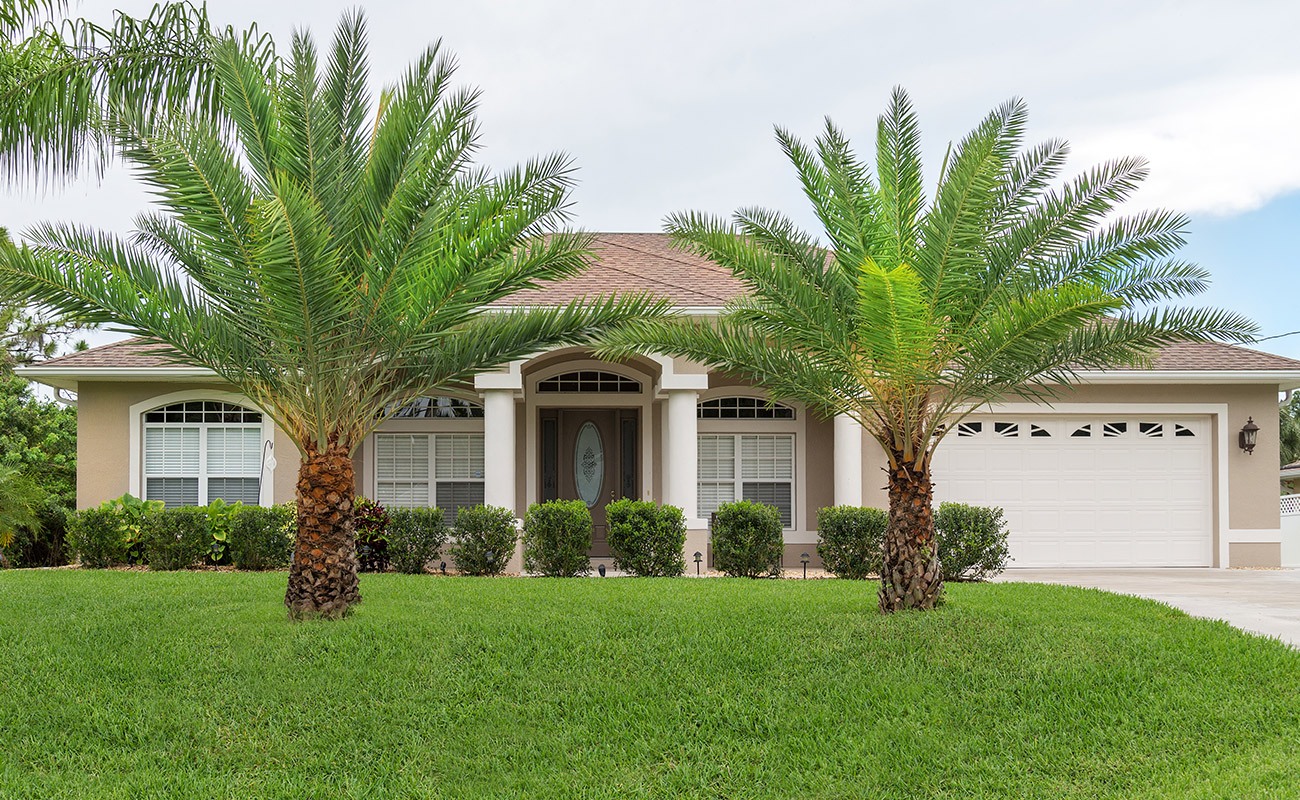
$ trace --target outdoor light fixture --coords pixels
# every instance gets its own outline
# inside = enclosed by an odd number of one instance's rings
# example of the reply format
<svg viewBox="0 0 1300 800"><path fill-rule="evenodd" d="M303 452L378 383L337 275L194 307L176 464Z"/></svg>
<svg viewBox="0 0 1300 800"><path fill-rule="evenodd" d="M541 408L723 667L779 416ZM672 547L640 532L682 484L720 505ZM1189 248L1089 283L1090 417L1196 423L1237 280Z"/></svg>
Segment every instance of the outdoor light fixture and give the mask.
<svg viewBox="0 0 1300 800"><path fill-rule="evenodd" d="M493 550L489 550L485 552L485 559L490 568L494 565L495 559L495 554Z"/></svg>
<svg viewBox="0 0 1300 800"><path fill-rule="evenodd" d="M703 553L697 550L694 554L694 561L696 565L697 569L697 576L701 575L701 564L703 557Z"/></svg>
<svg viewBox="0 0 1300 800"><path fill-rule="evenodd" d="M1248 417L1248 420L1239 433L1239 447L1248 455L1253 454L1257 441L1258 432L1261 428L1253 422L1253 417Z"/></svg>
<svg viewBox="0 0 1300 800"><path fill-rule="evenodd" d="M601 578L606 577L606 567L603 563L598 566L598 573Z"/></svg>
<svg viewBox="0 0 1300 800"><path fill-rule="evenodd" d="M440 570L443 575L447 574L447 561L440 561Z"/></svg>
<svg viewBox="0 0 1300 800"><path fill-rule="evenodd" d="M806 579L807 575L807 570L808 564L810 560L810 554L804 551L801 555L801 561L803 572L803 578Z"/></svg>

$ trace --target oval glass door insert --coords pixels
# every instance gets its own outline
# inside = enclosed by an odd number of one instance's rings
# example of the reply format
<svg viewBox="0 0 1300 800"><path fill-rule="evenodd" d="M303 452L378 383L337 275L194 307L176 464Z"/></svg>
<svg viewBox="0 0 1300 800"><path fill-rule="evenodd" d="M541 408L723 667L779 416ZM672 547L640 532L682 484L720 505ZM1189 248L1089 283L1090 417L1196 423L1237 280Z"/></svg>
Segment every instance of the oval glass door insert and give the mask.
<svg viewBox="0 0 1300 800"><path fill-rule="evenodd" d="M575 440L574 462L574 477L577 494L589 508L599 503L605 472L605 458L602 438L596 425L588 420L580 427Z"/></svg>

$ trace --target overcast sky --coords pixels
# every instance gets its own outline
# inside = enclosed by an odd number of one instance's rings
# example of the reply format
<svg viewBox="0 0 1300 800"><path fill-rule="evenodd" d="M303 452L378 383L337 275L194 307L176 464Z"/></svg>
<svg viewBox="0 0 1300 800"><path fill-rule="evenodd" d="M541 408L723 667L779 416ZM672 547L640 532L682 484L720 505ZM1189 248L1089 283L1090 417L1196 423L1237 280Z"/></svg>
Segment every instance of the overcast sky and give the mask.
<svg viewBox="0 0 1300 800"><path fill-rule="evenodd" d="M1300 329L1294 286L1297 262L1290 254L1300 215L1300 61L1294 42L1300 19L1298 2L815 2L408 2L366 1L376 81L388 82L429 43L438 38L460 58L459 81L482 88L483 161L500 166L555 149L569 153L580 167L575 212L578 225L594 231L657 231L666 213L690 207L723 214L749 204L778 208L811 226L811 215L771 135L778 123L810 139L829 115L869 154L875 121L895 84L910 91L927 137L926 160L934 170L948 141L961 137L995 104L1015 95L1025 98L1031 111L1031 139L1062 137L1073 143L1072 171L1124 154L1149 158L1152 176L1132 207L1167 206L1192 216L1193 234L1186 254L1212 270L1217 285L1206 300L1255 317L1267 335ZM53 193L6 189L0 200L0 223L17 233L38 220L60 218L125 232L147 200L126 175L115 171L98 184L83 182ZM216 20L241 26L255 19L283 44L294 27L307 27L324 41L350 2L217 0L208 4ZM77 12L107 21L114 7L143 14L151 2L82 2ZM1267 343L1261 347L1300 358L1299 336Z"/></svg>

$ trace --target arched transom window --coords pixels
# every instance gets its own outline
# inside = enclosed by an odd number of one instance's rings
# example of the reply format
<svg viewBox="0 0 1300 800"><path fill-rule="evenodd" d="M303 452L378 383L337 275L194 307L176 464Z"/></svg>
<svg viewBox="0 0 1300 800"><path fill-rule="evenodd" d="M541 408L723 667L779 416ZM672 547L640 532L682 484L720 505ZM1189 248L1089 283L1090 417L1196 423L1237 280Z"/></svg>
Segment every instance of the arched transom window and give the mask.
<svg viewBox="0 0 1300 800"><path fill-rule="evenodd" d="M537 385L537 392L544 393L638 393L642 390L640 382L615 373L593 370L583 370L564 373L540 381Z"/></svg>
<svg viewBox="0 0 1300 800"><path fill-rule="evenodd" d="M186 401L165 406L146 412L143 419L144 493L146 499L163 501L168 507L206 504L216 499L254 505L260 500L263 436L263 415L258 411L231 403L218 401Z"/></svg>
<svg viewBox="0 0 1300 800"><path fill-rule="evenodd" d="M420 398L396 410L391 417L395 419L435 419L480 418L484 417L484 407L480 404L459 398L441 396Z"/></svg>
<svg viewBox="0 0 1300 800"><path fill-rule="evenodd" d="M793 420L795 416L794 408L786 405L751 397L738 396L711 399L698 403L697 416L701 419L740 419Z"/></svg>

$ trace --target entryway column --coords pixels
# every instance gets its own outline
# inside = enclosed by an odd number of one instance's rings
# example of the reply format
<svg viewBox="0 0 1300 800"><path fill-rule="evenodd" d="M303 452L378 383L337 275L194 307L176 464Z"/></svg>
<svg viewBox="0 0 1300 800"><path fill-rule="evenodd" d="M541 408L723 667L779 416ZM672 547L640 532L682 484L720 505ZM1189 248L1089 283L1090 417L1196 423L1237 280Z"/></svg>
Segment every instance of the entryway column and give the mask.
<svg viewBox="0 0 1300 800"><path fill-rule="evenodd" d="M697 417L698 391L677 389L666 392L668 396L664 442L663 504L676 506L682 509L688 528L692 527L697 515L697 477L698 473L697 452Z"/></svg>
<svg viewBox="0 0 1300 800"><path fill-rule="evenodd" d="M520 368L522 362L512 362L505 371L475 375L475 387L483 396L484 416L484 505L508 508L518 517L522 511L517 506L516 471L517 467L515 398L524 388ZM506 572L523 573L522 544L520 540L506 567Z"/></svg>
<svg viewBox="0 0 1300 800"><path fill-rule="evenodd" d="M862 429L856 420L844 413L834 417L834 455L833 459L834 477L833 488L835 505L861 506L862 502Z"/></svg>
<svg viewBox="0 0 1300 800"><path fill-rule="evenodd" d="M484 392L484 501L486 505L508 508L516 512L516 433L514 392L507 389L493 389Z"/></svg>

